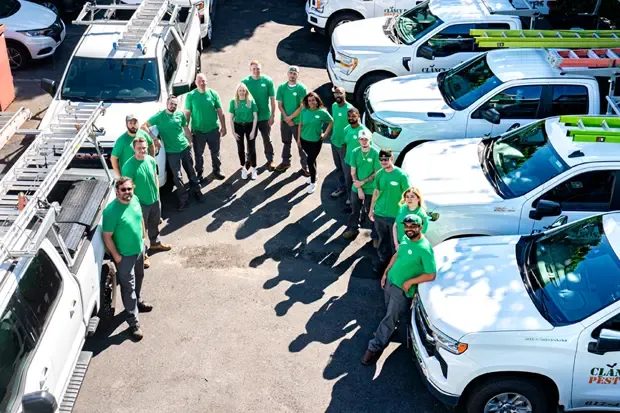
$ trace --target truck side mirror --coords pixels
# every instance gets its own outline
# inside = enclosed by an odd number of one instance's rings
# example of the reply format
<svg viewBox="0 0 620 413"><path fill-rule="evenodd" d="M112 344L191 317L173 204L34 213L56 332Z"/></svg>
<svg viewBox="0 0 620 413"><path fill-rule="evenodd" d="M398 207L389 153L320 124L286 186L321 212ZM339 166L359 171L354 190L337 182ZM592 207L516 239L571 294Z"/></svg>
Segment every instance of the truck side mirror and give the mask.
<svg viewBox="0 0 620 413"><path fill-rule="evenodd" d="M481 113L481 117L487 121L493 124L499 124L501 120L501 116L499 112L495 109L493 108L489 108L491 109L483 110Z"/></svg>
<svg viewBox="0 0 620 413"><path fill-rule="evenodd" d="M529 216L532 219L538 221L545 217L557 216L561 214L562 210L560 204L555 202L541 199L538 202L535 210L530 211Z"/></svg>
<svg viewBox="0 0 620 413"><path fill-rule="evenodd" d="M38 391L24 395L22 399L22 408L24 413L55 413L58 407L57 402L55 398L52 394L47 391Z"/></svg>
<svg viewBox="0 0 620 413"><path fill-rule="evenodd" d="M46 78L42 78L40 84L41 89L45 91L53 97L55 96L57 89L57 87L56 82L50 79Z"/></svg>
<svg viewBox="0 0 620 413"><path fill-rule="evenodd" d="M607 329L602 329L599 335L599 337L596 343L590 343L588 347L588 351L595 354L604 354L608 352L620 352L620 332L618 331Z"/></svg>
<svg viewBox="0 0 620 413"><path fill-rule="evenodd" d="M421 57L428 60L434 60L435 58L434 54L434 50L431 46L427 45L420 46L417 52L417 57Z"/></svg>

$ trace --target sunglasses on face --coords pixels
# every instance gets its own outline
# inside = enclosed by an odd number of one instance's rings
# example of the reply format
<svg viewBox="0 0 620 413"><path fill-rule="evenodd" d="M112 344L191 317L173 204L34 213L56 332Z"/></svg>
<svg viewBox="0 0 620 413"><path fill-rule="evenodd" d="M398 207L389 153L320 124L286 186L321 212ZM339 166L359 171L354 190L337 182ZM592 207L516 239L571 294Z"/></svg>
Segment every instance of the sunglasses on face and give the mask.
<svg viewBox="0 0 620 413"><path fill-rule="evenodd" d="M390 159L391 158L380 158L380 162L388 162Z"/></svg>
<svg viewBox="0 0 620 413"><path fill-rule="evenodd" d="M413 229L420 228L420 226L416 224L412 224L406 223L404 225L405 229Z"/></svg>
<svg viewBox="0 0 620 413"><path fill-rule="evenodd" d="M125 192L129 192L133 191L133 188L132 188L123 187L119 188L119 191L124 193Z"/></svg>

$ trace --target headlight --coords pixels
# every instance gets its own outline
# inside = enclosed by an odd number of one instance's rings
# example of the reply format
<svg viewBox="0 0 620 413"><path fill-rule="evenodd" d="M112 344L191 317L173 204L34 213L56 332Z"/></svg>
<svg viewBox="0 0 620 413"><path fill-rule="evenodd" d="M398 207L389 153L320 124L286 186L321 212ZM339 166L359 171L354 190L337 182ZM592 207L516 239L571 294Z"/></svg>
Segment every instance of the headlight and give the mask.
<svg viewBox="0 0 620 413"><path fill-rule="evenodd" d="M52 32L48 29L37 29L39 30L35 30L17 31L27 36L34 37L43 36L47 36Z"/></svg>
<svg viewBox="0 0 620 413"><path fill-rule="evenodd" d="M358 63L358 59L338 52L336 58L336 62L339 67L341 72L348 75L355 69Z"/></svg>
<svg viewBox="0 0 620 413"><path fill-rule="evenodd" d="M322 13L324 10L325 5L329 4L329 0L310 0L310 7L316 11Z"/></svg>
<svg viewBox="0 0 620 413"><path fill-rule="evenodd" d="M437 347L440 347L456 355L462 354L468 349L468 345L464 343L461 343L453 339L438 331L433 330L433 336L435 340Z"/></svg>
<svg viewBox="0 0 620 413"><path fill-rule="evenodd" d="M372 132L375 132L389 139L395 139L399 136L403 129L398 127L388 125L374 119L373 128L370 128Z"/></svg>

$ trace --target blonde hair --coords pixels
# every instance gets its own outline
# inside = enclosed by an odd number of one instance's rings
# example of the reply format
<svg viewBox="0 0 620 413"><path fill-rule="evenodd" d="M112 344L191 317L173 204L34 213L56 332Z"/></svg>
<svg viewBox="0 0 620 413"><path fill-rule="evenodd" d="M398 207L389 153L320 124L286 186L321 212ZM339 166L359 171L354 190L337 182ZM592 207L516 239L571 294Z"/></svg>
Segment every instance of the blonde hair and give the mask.
<svg viewBox="0 0 620 413"><path fill-rule="evenodd" d="M252 103L253 99L252 95L246 85L242 83L239 83L236 88L235 93L234 99L235 103L235 108L238 108L240 100L239 95L239 89L242 88L246 90L246 96L245 100L246 104L246 107L251 109L252 107Z"/></svg>
<svg viewBox="0 0 620 413"><path fill-rule="evenodd" d="M419 201L419 207L426 211L426 207L424 203L424 200L418 188L413 187L409 187L403 194L401 200L399 203L399 207L406 204L406 196L411 193L415 194L418 197Z"/></svg>

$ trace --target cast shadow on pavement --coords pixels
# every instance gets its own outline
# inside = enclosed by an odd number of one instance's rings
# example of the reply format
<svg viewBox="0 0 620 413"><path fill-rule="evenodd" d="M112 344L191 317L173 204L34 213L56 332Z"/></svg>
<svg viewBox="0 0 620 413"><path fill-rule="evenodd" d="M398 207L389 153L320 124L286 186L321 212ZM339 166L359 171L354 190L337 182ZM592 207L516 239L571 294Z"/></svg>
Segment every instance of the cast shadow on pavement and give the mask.
<svg viewBox="0 0 620 413"><path fill-rule="evenodd" d="M131 339L127 328L113 335L114 331L126 321L127 316L124 310L117 314L116 314L109 324L99 326L94 336L86 340L84 347L84 351L91 351L95 357L110 347L119 345L126 341Z"/></svg>
<svg viewBox="0 0 620 413"><path fill-rule="evenodd" d="M326 69L326 61L330 46L330 40L325 36L310 31L308 27L301 27L279 42L276 48L276 54L279 60L291 65L296 65L302 68Z"/></svg>

